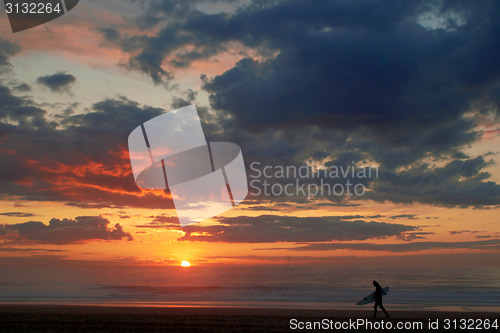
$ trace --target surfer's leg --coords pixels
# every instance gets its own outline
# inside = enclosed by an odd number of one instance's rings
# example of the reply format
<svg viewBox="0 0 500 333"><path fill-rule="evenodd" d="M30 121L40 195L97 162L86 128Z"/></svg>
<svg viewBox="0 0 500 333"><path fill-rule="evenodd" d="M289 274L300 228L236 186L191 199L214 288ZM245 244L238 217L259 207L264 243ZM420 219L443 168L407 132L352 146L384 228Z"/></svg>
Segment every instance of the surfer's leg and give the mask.
<svg viewBox="0 0 500 333"><path fill-rule="evenodd" d="M389 315L382 304L380 304L380 308L382 309L386 316L386 318L390 316Z"/></svg>
<svg viewBox="0 0 500 333"><path fill-rule="evenodd" d="M378 304L379 303L375 302L374 309L374 313L373 317L376 318Z"/></svg>

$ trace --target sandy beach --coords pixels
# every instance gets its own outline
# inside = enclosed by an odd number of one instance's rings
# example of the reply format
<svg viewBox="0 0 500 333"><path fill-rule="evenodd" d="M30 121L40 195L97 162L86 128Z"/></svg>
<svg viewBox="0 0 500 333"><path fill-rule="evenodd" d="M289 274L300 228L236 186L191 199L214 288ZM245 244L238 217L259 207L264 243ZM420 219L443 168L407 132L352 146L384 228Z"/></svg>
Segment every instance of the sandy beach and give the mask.
<svg viewBox="0 0 500 333"><path fill-rule="evenodd" d="M142 332L147 331L170 332L281 332L317 330L351 332L391 331L422 332L440 332L463 331L460 327L461 323L479 325L484 329L486 321L500 321L500 313L408 311L391 311L389 320L384 319L382 314L375 320L371 319L372 312L368 310L314 310L246 308L190 307L128 307L33 305L0 305L0 332ZM398 330L398 323L409 325L419 325L414 322L420 322L422 326ZM429 322L438 323L437 329L429 329ZM361 325L354 329L353 322ZM499 329L490 328L491 333ZM448 323L448 329L444 326ZM342 329L339 325L344 325ZM453 325L457 325L455 330Z"/></svg>

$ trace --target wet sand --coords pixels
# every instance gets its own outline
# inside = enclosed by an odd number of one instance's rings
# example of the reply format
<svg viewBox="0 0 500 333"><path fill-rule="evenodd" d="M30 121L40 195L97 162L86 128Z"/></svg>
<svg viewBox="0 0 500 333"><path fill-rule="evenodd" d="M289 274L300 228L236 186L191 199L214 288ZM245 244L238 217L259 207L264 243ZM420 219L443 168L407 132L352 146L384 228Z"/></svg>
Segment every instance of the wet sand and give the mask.
<svg viewBox="0 0 500 333"><path fill-rule="evenodd" d="M400 322L422 322L422 329L418 328L399 330L405 332L459 332L463 329L444 328L445 319L449 319L451 326L456 318L456 325L460 325L460 320L468 320L470 324L474 318L475 325L481 324L484 329L484 319L495 320L500 324L500 313L421 311L390 311L390 317L387 321L381 312L376 320L371 319L372 311L367 310L312 310L216 307L131 307L32 305L0 305L0 332L160 332L282 332L307 331L298 329L300 327L310 328L315 326L325 331L348 332L371 332L398 331L395 326ZM357 321L365 323L355 329L335 329L335 325ZM439 321L439 329L429 329L429 321L434 322ZM489 332L498 332L498 329L490 329ZM388 322L392 329L387 329Z"/></svg>

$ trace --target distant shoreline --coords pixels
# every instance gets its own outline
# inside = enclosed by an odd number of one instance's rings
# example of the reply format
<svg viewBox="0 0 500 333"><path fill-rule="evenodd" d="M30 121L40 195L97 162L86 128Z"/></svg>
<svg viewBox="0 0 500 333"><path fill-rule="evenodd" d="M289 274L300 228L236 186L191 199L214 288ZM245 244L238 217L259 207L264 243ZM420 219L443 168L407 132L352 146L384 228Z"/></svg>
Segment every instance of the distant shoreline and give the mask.
<svg viewBox="0 0 500 333"><path fill-rule="evenodd" d="M34 331L38 332L57 331L70 331L74 332L95 331L131 331L136 332L150 330L169 332L203 331L280 332L295 331L290 329L290 321L294 318L297 322L306 323L311 323L329 320L333 323L351 320L365 320L370 323L390 322L393 326L402 321L411 322L419 321L426 325L431 320L439 320L442 325L444 319L500 320L500 312L456 312L434 311L390 311L391 316L387 322L381 312L378 319L373 322L371 308L359 310L328 310L224 307L141 307L119 306L89 306L27 305L14 304L10 305L0 305L0 332L19 332ZM438 332L441 330L428 330L424 328L421 332ZM350 330L339 330L347 332Z"/></svg>
<svg viewBox="0 0 500 333"><path fill-rule="evenodd" d="M284 301L278 302L246 301L248 302L225 301L187 301L183 302L171 301L125 301L123 302L110 300L88 301L82 301L72 300L72 301L52 299L45 301L41 299L33 300L26 299L6 300L0 300L0 309L3 307L78 307L89 308L96 307L119 308L188 308L192 309L197 308L202 309L206 308L229 309L256 309L292 311L298 310L303 311L329 311L333 310L338 311L372 311L374 304L368 304L360 306L350 303L316 302L290 302ZM475 304L450 305L418 304L399 304L388 301L383 303L387 308L393 311L404 312L439 312L476 313L500 313L500 306Z"/></svg>

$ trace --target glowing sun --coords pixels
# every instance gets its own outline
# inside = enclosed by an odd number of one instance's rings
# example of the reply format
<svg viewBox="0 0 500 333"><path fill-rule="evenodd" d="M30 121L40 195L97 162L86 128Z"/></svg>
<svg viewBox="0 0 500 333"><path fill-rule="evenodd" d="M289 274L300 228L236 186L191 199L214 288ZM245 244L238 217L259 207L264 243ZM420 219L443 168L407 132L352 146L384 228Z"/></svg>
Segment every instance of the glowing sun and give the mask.
<svg viewBox="0 0 500 333"><path fill-rule="evenodd" d="M182 261L181 264L182 267L187 267L191 266L191 263L188 261Z"/></svg>

